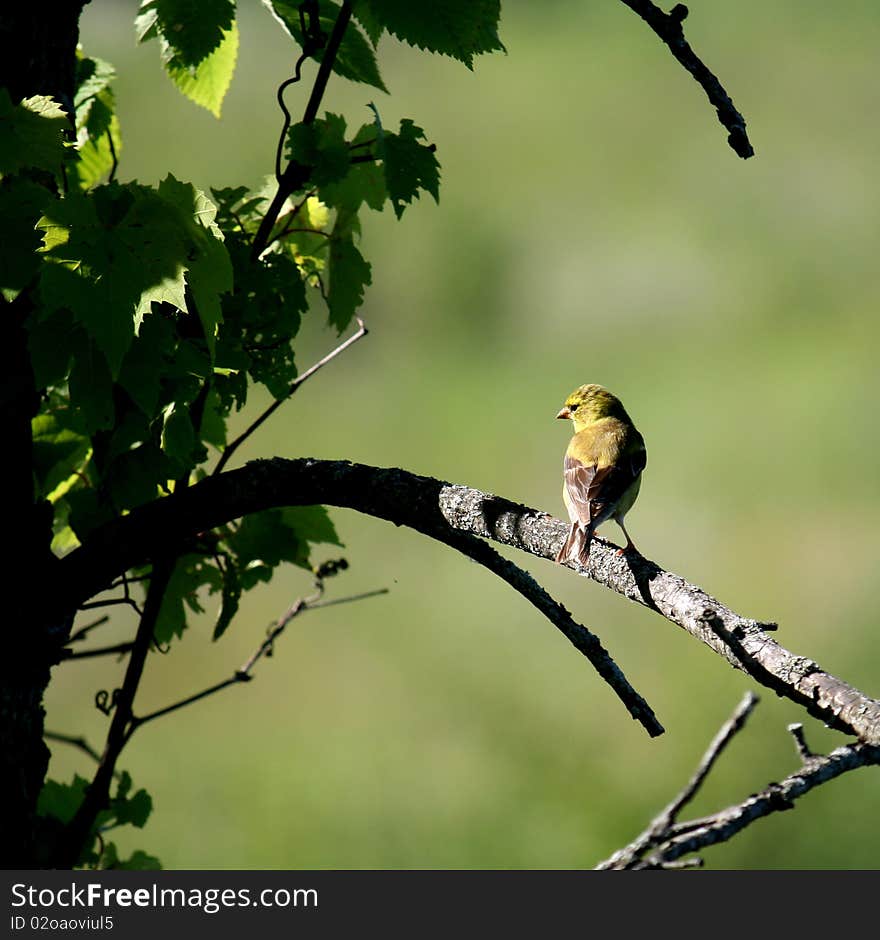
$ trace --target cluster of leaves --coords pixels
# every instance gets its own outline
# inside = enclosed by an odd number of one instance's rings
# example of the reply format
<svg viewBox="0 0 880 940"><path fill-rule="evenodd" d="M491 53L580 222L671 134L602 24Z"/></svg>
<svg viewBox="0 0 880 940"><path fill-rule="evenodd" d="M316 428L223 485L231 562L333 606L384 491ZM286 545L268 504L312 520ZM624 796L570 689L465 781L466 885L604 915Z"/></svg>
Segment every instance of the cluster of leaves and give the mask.
<svg viewBox="0 0 880 940"><path fill-rule="evenodd" d="M106 833L115 828L125 825L143 828L152 811L152 800L144 788L132 793L132 778L124 770L118 777L115 793L111 797L107 807L99 813L94 825L89 844L81 859L81 865L91 868L131 870L154 870L162 867L157 859L137 849L128 859L120 859L115 843L105 840ZM71 783L65 784L50 780L45 783L40 795L38 811L46 826L62 827L71 821L84 797L89 781L76 774Z"/></svg>
<svg viewBox="0 0 880 940"><path fill-rule="evenodd" d="M0 88L0 212L6 234L0 260L0 287L4 300L25 310L34 377L41 404L33 423L34 484L37 497L52 509L55 552L71 551L101 524L174 491L209 472L209 461L227 445L227 421L244 405L255 382L283 400L297 375L294 346L302 318L313 305L325 304L329 324L340 333L350 324L371 281L371 267L360 251L360 210L391 206L398 219L423 190L438 199L439 164L422 128L405 118L396 132L385 129L373 104L373 120L350 135L344 117L331 113L287 127L283 153L300 171L266 238L264 221L278 185L274 177L256 192L237 186L204 192L168 173L157 186L116 180L122 142L109 63L78 55L74 120L51 98L39 96L15 103ZM184 548L165 593L154 640L164 645L185 631L188 611L202 611L205 594L219 594L215 639L227 630L243 592L269 578L282 561L312 569L310 546L341 543L321 506L263 512L209 533ZM474 56L498 48L499 0L456 0L423 6L398 0L357 0L332 64L337 75L384 90L374 50L384 31L417 47L458 58L470 67ZM234 0L144 0L135 25L139 39L158 42L165 71L184 95L218 115L236 65L238 33ZM315 59L329 53L322 41L332 31L342 8L330 0L265 0L265 5L298 45L310 34ZM83 787L76 780L62 798L72 804ZM60 790L45 811L56 816ZM148 585L149 569L131 572Z"/></svg>

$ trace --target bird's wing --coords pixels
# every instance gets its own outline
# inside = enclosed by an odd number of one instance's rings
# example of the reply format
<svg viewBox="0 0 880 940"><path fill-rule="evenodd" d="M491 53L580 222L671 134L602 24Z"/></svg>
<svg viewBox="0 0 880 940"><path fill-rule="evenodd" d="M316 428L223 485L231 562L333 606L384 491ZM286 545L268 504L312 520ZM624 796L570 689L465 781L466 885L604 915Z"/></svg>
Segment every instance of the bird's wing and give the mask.
<svg viewBox="0 0 880 940"><path fill-rule="evenodd" d="M630 468L633 479L639 475L644 469L647 463L647 453L645 448L642 446L629 454L630 462Z"/></svg>
<svg viewBox="0 0 880 940"><path fill-rule="evenodd" d="M627 455L616 464L599 468L594 464L586 464L568 453L564 460L564 472L565 484L571 506L576 511L581 526L599 525L599 520L607 517L608 513L638 477L646 465L647 455L642 447Z"/></svg>
<svg viewBox="0 0 880 940"><path fill-rule="evenodd" d="M566 454L564 460L564 477L569 506L569 511L573 521L577 516L577 521L584 527L589 526L593 515L591 508L591 500L590 493L597 474L597 466L585 464L573 456Z"/></svg>

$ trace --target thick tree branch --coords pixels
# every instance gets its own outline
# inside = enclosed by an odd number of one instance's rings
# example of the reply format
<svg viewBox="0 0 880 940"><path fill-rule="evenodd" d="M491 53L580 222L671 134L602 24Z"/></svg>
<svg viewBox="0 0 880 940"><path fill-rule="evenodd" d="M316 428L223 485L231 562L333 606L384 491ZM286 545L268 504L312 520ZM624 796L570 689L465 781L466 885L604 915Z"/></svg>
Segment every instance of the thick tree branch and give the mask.
<svg viewBox="0 0 880 940"><path fill-rule="evenodd" d="M453 547L500 573L503 567L470 536L491 539L547 559L553 559L568 529L568 524L536 510L467 487L450 484L397 469L382 469L343 461L274 459L253 461L242 468L205 479L185 491L140 508L96 530L81 547L58 563L58 589L43 602L65 605L62 610L72 610L103 589L124 571L144 562L150 555L246 514L277 506L324 504L345 507L412 528ZM596 539L588 568L577 572L666 617L760 683L803 707L814 717L869 744L880 744L880 703L824 671L814 661L787 651L766 634L771 625L738 615L698 587L642 557L621 555L601 539ZM530 598L542 611L546 602Z"/></svg>
<svg viewBox="0 0 880 940"><path fill-rule="evenodd" d="M703 88L710 102L716 109L719 121L729 132L728 143L739 156L745 159L753 155L754 151L747 135L745 120L716 76L711 72L694 52L684 36L682 22L688 14L688 8L682 4L676 4L668 15L650 0L622 0L622 2L642 18L669 48L672 54Z"/></svg>
<svg viewBox="0 0 880 940"><path fill-rule="evenodd" d="M443 516L439 497L446 484L399 470L383 470L339 461L277 460L251 462L245 468L209 478L183 492L154 503L150 512L137 511L94 533L83 546L62 562L62 577L75 592L88 591L81 578L96 576L109 564L114 570L112 578L136 564L131 558L148 556L147 543L171 550L196 534L251 512L275 506L323 503L345 505L399 524L406 524L447 544L499 576L548 618L591 663L623 702L631 714L653 737L662 734L664 729L643 697L634 689L595 635L579 623L528 574L500 555L482 539L451 524ZM156 511L170 527L161 535L153 529ZM123 523L134 518L138 534ZM114 544L127 555L121 563ZM191 495L196 494L198 506L192 504ZM127 533L115 528L120 523ZM206 489L209 480L217 484Z"/></svg>
<svg viewBox="0 0 880 940"><path fill-rule="evenodd" d="M880 746L858 744L837 748L826 756L815 756L798 738L798 751L802 760L802 767L778 783L774 782L739 803L706 817L684 823L677 823L677 815L694 794L727 743L743 726L758 700L749 693L740 704L732 717L723 727L710 746L695 775L679 796L651 824L637 839L597 866L595 870L625 870L677 868L703 865L701 858L683 858L709 846L727 841L756 820L777 812L794 808L794 801L816 787L860 767L880 764Z"/></svg>

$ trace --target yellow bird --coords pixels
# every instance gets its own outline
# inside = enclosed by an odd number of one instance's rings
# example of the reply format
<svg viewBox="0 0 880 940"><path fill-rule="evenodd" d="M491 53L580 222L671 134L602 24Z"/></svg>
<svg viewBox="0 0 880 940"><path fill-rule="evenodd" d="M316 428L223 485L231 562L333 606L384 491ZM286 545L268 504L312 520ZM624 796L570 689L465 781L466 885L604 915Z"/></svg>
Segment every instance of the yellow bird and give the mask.
<svg viewBox="0 0 880 940"><path fill-rule="evenodd" d="M584 566L588 563L591 540L596 529L609 519L614 519L620 526L627 540L625 551L637 550L624 526L624 517L634 503L639 491L642 472L648 461L643 437L633 424L619 399L598 384L586 384L571 393L556 418L572 420L574 432L565 454L563 497L572 524L568 535L556 558L561 564L574 559Z"/></svg>

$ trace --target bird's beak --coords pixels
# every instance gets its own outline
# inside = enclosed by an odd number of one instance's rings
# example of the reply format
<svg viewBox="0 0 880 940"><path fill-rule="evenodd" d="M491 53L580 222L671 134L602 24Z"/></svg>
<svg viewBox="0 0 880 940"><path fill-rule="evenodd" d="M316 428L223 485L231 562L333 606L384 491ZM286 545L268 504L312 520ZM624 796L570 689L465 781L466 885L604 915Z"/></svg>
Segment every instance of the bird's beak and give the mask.
<svg viewBox="0 0 880 940"><path fill-rule="evenodd" d="M559 412L556 416L557 419L567 419L571 417L571 412L568 406L564 406Z"/></svg>

